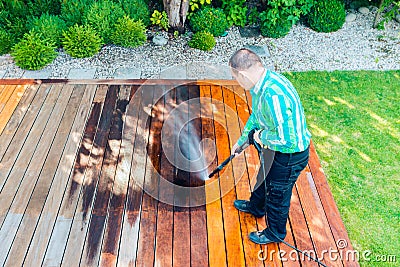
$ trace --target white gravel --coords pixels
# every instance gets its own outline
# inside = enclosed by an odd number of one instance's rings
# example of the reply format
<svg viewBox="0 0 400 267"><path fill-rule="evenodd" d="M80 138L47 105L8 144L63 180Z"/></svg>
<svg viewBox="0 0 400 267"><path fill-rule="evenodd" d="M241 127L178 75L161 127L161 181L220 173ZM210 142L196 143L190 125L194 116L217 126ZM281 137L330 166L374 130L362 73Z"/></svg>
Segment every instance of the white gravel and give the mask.
<svg viewBox="0 0 400 267"><path fill-rule="evenodd" d="M73 59L61 50L54 62L45 68L51 70L51 78L62 78L67 76L69 69L74 68L97 68L95 78L113 78L114 69L134 67L142 70L142 78L149 78L158 73L163 69L176 65L183 65L190 62L203 62L207 64L226 65L231 54L245 45L267 45L272 56L268 58L263 58L267 64L274 64L276 71L341 70L387 70L400 69L400 23L393 21L387 24L385 30L377 30L372 28L373 17L376 13L372 11L367 14L362 14L358 11L348 10L357 16L355 21L345 23L341 30L331 33L318 33L300 24L294 26L288 35L283 38L275 39L262 37L252 38L242 38L237 28L229 29L227 37L218 37L216 47L210 52L205 52L187 47L188 36L181 36L176 40L170 39L167 45L162 47L156 46L150 42L136 49L130 49L113 46L105 46L95 57L84 59ZM0 57L0 70L7 70L7 77L20 77L24 71L16 67L9 55Z"/></svg>

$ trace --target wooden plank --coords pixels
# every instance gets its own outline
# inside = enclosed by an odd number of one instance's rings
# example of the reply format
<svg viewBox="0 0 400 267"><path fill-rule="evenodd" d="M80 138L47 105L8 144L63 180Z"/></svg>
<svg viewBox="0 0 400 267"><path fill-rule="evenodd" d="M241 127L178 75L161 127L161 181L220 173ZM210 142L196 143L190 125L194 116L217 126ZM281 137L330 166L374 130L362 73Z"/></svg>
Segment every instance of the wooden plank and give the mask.
<svg viewBox="0 0 400 267"><path fill-rule="evenodd" d="M118 95L118 87L110 86L107 91L107 95L105 99L104 106L94 141L89 163L89 167L86 171L85 178L82 189L82 197L79 197L78 206L77 210L75 211L74 218L65 250L63 258L63 263L67 266L77 266L81 261L83 247L90 223L90 214L92 213L93 203L96 196L97 187L101 170L103 163L104 155L113 115Z"/></svg>
<svg viewBox="0 0 400 267"><path fill-rule="evenodd" d="M208 257L208 249L207 224L206 203L205 180L208 174L207 169L202 172L198 172L190 171L190 185L191 189L190 196L190 205L191 203L190 212L190 246L191 250L190 255L190 262L191 266L209 266ZM196 137L198 141L203 140L202 132L201 107L200 90L199 86L189 86L189 98L191 102L191 107L189 117L195 119L190 122L190 136ZM204 158L204 154L199 154L194 157L195 160L199 156ZM205 151L200 151L200 153L205 153ZM208 166L199 166L203 168ZM194 145L198 145L196 141Z"/></svg>
<svg viewBox="0 0 400 267"><path fill-rule="evenodd" d="M7 242L5 247L11 246L10 237L16 234L22 219L21 214L24 214L31 195L37 183L37 180L47 156L51 145L53 141L64 111L72 92L72 88L65 88L61 90L62 84L56 91L61 91L54 107L47 122L45 124L46 126L44 130L39 136L34 137L40 140L32 156L29 160L28 167L26 163L17 161L14 169L25 169L22 177L10 175L13 178L19 177L16 179L9 179L4 188L4 190L0 196L1 202L4 205L2 209L9 209L7 215L1 218L2 219L3 225L0 231L0 237L7 236ZM4 263L7 258L2 258L2 263ZM17 240L17 248L19 241L23 242L23 240ZM1 198L8 196L5 200ZM19 219L15 220L16 215ZM12 221L12 227L9 226ZM13 175L18 173L12 172ZM14 198L10 197L15 194Z"/></svg>
<svg viewBox="0 0 400 267"><path fill-rule="evenodd" d="M6 85L3 91L0 95L0 117L2 114L2 112L5 107L7 103L10 99L14 92L17 87L18 86L12 85Z"/></svg>
<svg viewBox="0 0 400 267"><path fill-rule="evenodd" d="M106 223L103 242L101 250L99 266L115 266L117 262L118 250L120 239L124 209L124 205L126 198L128 187L130 167L128 168L131 164L134 148L134 144L138 118L138 113L140 105L141 97L135 99L130 102L130 95L137 92L137 87L123 86L121 89L121 94L120 98L125 100L120 100L119 106L123 105L125 110L121 113L122 117L118 118L120 127L122 126L120 135L116 136L117 138L121 140L121 147L117 162L113 188L112 189L112 194L109 205L107 222Z"/></svg>
<svg viewBox="0 0 400 267"><path fill-rule="evenodd" d="M107 224L108 210L112 191L115 184L115 175L121 147L123 120L122 122L122 117L125 113L128 102L130 92L128 92L126 86L120 90L116 108L113 113L113 117L108 137L108 141L105 147L104 157L99 179L96 196L94 200L87 236L85 241L81 264L85 266L97 266L100 256L100 252L106 225ZM112 229L117 225L111 225ZM117 182L116 188L118 187L119 180Z"/></svg>
<svg viewBox="0 0 400 267"><path fill-rule="evenodd" d="M151 121L150 117L151 111L147 108L152 105L153 95L154 89L140 87L142 96L138 114L138 123L136 131L136 136L134 145L134 151L131 166L127 198L124 208L125 212L123 217L123 221L120 247L117 264L120 266L131 266L135 265L137 254L139 232L139 228L141 217L143 186L144 178L146 174L146 169L145 169L147 157L146 148L149 136L149 128Z"/></svg>
<svg viewBox="0 0 400 267"><path fill-rule="evenodd" d="M84 129L89 113L94 94L96 90L96 86L83 86L77 85L74 91L81 91L85 93L79 98L78 109L69 114L69 110L64 113L69 115L63 119L68 120L70 116L74 120L59 162L55 163L55 167L57 168L54 173L52 183L47 194L41 215L38 220L34 235L25 256L24 262L28 262L33 266L37 266L41 265L43 258L45 254L47 245L51 236L53 226L56 219L58 209L62 199L65 189L70 177L70 172L74 162L74 158L70 155L75 155L77 150L79 149L79 144L83 136ZM75 133L80 133L80 135L76 137ZM54 143L57 144L56 140Z"/></svg>
<svg viewBox="0 0 400 267"><path fill-rule="evenodd" d="M227 253L228 266L245 266L245 261L239 219L239 213L233 205L236 196L232 165L230 164L219 174L221 189L223 214L226 246ZM224 99L223 98L222 88L219 86L211 86L211 92L213 100L220 101L215 104L216 108L214 114L217 112L223 114L218 120L221 124L215 124L216 142L218 153L218 162L221 162L230 156L230 148L226 145L229 141L229 135L223 127L227 126L225 114L226 110L223 103Z"/></svg>
<svg viewBox="0 0 400 267"><path fill-rule="evenodd" d="M25 141L24 145L19 154L13 150L7 150L11 152L6 154L2 161L3 165L0 168L0 176L2 180L1 192L0 197L0 201L2 204L0 207L0 225L3 223L7 212L12 202L22 180L29 166L30 162L34 159L33 157L43 133L51 115L63 85L59 85L54 87L42 108L34 125ZM6 179L12 176L12 179Z"/></svg>
<svg viewBox="0 0 400 267"><path fill-rule="evenodd" d="M336 244L337 245L338 240L345 240L348 245L337 249L344 253L340 255L354 255L350 253L354 250L352 246L345 227L341 219L339 211L333 197L332 193L330 189L323 171L313 142L311 142L310 147L310 152L309 167L325 213ZM350 257L347 259L342 259L344 266L359 266L358 262Z"/></svg>
<svg viewBox="0 0 400 267"><path fill-rule="evenodd" d="M157 228L155 250L155 257L154 262L155 266L172 266L173 248L172 249L173 241L173 206L170 204L173 203L173 189L171 186L175 172L174 166L172 166L165 155L166 151L173 151L174 147L170 142L162 142L161 163L161 168L159 186L159 198L157 214ZM164 118L163 131L165 131L165 138L168 140L172 140L173 129L174 125L166 125L165 121L167 121L168 116L175 105L176 94L176 90L169 90L165 95L165 105L163 114Z"/></svg>
<svg viewBox="0 0 400 267"><path fill-rule="evenodd" d="M285 244L283 243L279 243L278 248L279 246L279 251L281 256L282 264L283 267L297 267L301 266L300 263L301 262L297 259L301 259L298 253L294 250ZM285 241L294 246L295 246L295 243L292 231L292 227L290 223L290 219L288 219L286 226L287 236L286 234Z"/></svg>
<svg viewBox="0 0 400 267"><path fill-rule="evenodd" d="M48 128L54 131L55 135L51 146L38 176L25 177L37 181L33 187L33 191L31 195L20 226L16 234L6 265L11 266L20 266L24 263L25 254L30 244L31 239L35 231L36 226L43 209L47 196L53 181L53 177L55 173L70 132L78 108L84 92L81 88L75 88L72 92L72 86L65 86L62 91L69 93L65 95L60 95L60 101L67 102L68 105L64 105L55 111L63 116L59 125L52 125ZM24 203L25 199L17 196L9 212L17 212L20 207L25 207L26 203ZM29 187L24 193L29 196ZM47 213L42 216L47 216ZM43 250L41 254L45 252Z"/></svg>
<svg viewBox="0 0 400 267"><path fill-rule="evenodd" d="M153 101L155 103L152 109L152 118L150 127L149 140L147 148L149 158L146 164L146 171L143 190L145 191L143 195L140 225L139 228L140 229L138 243L136 266L154 266L155 246L155 242L157 227L158 194L161 166L161 134L164 117L163 111L164 109L164 96L166 88L162 85L162 90L155 91Z"/></svg>
<svg viewBox="0 0 400 267"><path fill-rule="evenodd" d="M90 114L85 127L81 141L78 145L77 153L72 153L75 157L68 158L68 154L66 160L70 165L65 165L64 173L69 174L69 180L66 181L67 187L65 188L60 188L59 194L65 190L51 234L43 261L43 266L57 266L61 265L65 248L69 235L71 226L73 222L75 212L78 206L86 173L89 168L89 164L92 152L95 152L94 144L94 140L97 133L97 129L100 122L103 104L108 87L102 86L98 86L92 105ZM72 171L68 166L73 167Z"/></svg>
<svg viewBox="0 0 400 267"><path fill-rule="evenodd" d="M299 196L310 232L314 245L317 257L318 256L322 255L322 252L331 250L336 247L335 241L329 227L329 224L326 217L312 178L312 177L307 166L305 170L301 173L296 183ZM329 266L344 266L341 260L336 261L325 256L322 260L323 263Z"/></svg>
<svg viewBox="0 0 400 267"><path fill-rule="evenodd" d="M28 110L30 109L30 105L38 91L38 85L28 86L23 96L19 102L12 116L3 122L3 119L0 118L1 122L0 123L4 125L2 131L0 131L0 159L4 154L4 152L7 148L12 138L16 132Z"/></svg>
<svg viewBox="0 0 400 267"><path fill-rule="evenodd" d="M28 86L24 86L20 85L15 88L15 89L9 100L4 106L4 110L0 112L0 134L2 133L8 121L11 117L24 94Z"/></svg>
<svg viewBox="0 0 400 267"><path fill-rule="evenodd" d="M206 181L206 186L205 190L206 196L206 204L207 231L209 266L227 266L226 249L222 210L219 180L214 178ZM200 93L202 109L201 108L202 124L202 138L205 139L215 140L215 135L213 107L213 102L211 96L210 86L200 86ZM216 155L211 153L211 151L206 151L205 153L206 161L211 163L208 167L208 173L211 173L217 166L217 160Z"/></svg>
<svg viewBox="0 0 400 267"><path fill-rule="evenodd" d="M227 129L229 133L229 139L231 148L239 138L244 125L243 123L239 123L240 119L239 113L243 112L241 109L245 103L238 97L237 102L233 88L229 87L223 87L224 104L226 104L225 111L227 122ZM254 216L247 213L239 212L241 230L244 250L246 265L249 266L264 266L263 262L258 257L258 253L262 247L249 240L248 235L250 232L257 231L257 222ZM236 191L237 199L241 199L248 200L250 197L250 183L246 167L245 157L244 159L244 152L231 163L234 165L233 171L236 187Z"/></svg>
<svg viewBox="0 0 400 267"><path fill-rule="evenodd" d="M6 139L2 134L0 141L0 193L3 188L15 162L18 158L20 151L24 151L24 155L21 157L27 157L23 160L28 164L28 156L33 154L33 150L38 140L34 135L38 136L44 128L46 120L57 96L57 90L51 90L50 84L45 86L41 86L27 112L16 133L12 135L7 135ZM41 124L33 126L36 120ZM30 145L24 145L28 141ZM47 95L50 91L51 95Z"/></svg>

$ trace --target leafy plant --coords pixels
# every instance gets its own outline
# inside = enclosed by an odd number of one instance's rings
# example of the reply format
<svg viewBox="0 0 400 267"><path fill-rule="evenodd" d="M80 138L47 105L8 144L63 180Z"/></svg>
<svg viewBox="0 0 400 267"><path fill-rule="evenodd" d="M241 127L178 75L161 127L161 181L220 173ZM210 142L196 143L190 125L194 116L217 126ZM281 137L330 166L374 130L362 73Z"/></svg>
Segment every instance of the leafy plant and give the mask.
<svg viewBox="0 0 400 267"><path fill-rule="evenodd" d="M394 19L396 16L400 14L400 0L380 0L379 7L374 19L373 27L376 28L380 29L384 29L385 25L385 23L389 21Z"/></svg>
<svg viewBox="0 0 400 267"><path fill-rule="evenodd" d="M336 31L342 27L345 21L346 14L345 13L345 8L344 4L342 0L318 0L315 4L311 9L307 17L310 27L314 30L318 32L332 32Z"/></svg>
<svg viewBox="0 0 400 267"><path fill-rule="evenodd" d="M252 7L249 11L247 17L247 24L250 25L254 25L258 23L259 15L259 13L256 7Z"/></svg>
<svg viewBox="0 0 400 267"><path fill-rule="evenodd" d="M18 41L22 38L24 34L28 32L28 29L26 24L27 18L29 15L29 11L27 6L24 1L20 0L13 0L11 1L2 1L0 7L0 27L6 29L12 35L14 39Z"/></svg>
<svg viewBox="0 0 400 267"><path fill-rule="evenodd" d="M190 0L189 4L190 6L190 11L193 12L201 8L205 5L210 5L212 1L213 0Z"/></svg>
<svg viewBox="0 0 400 267"><path fill-rule="evenodd" d="M189 46L193 48L199 49L205 51L210 51L215 46L216 42L213 35L211 33L205 32L196 32L188 43Z"/></svg>
<svg viewBox="0 0 400 267"><path fill-rule="evenodd" d="M260 30L262 35L267 37L274 38L280 38L286 36L289 32L292 26L292 22L289 20L282 17L274 22L272 22L264 18L264 13L260 14L261 19L261 23Z"/></svg>
<svg viewBox="0 0 400 267"><path fill-rule="evenodd" d="M78 24L82 24L84 14L86 9L88 9L94 1L95 0L62 0L61 7L61 16L64 20L66 23L67 27L74 26L72 25Z"/></svg>
<svg viewBox="0 0 400 267"><path fill-rule="evenodd" d="M142 21L145 26L149 26L150 24L150 11L147 2L144 0L119 0L119 2L126 14L131 18L137 21L138 20L142 20Z"/></svg>
<svg viewBox="0 0 400 267"><path fill-rule="evenodd" d="M229 25L228 20L227 22L226 16L222 9L209 7L205 7L193 14L190 20L190 26L193 31L196 32L202 31L211 33L214 36L220 36L228 29Z"/></svg>
<svg viewBox="0 0 400 267"><path fill-rule="evenodd" d="M144 44L147 38L145 34L146 30L145 26L141 20L135 21L127 16L122 17L124 18L119 18L115 26L115 30L111 37L112 42L117 45L133 48Z"/></svg>
<svg viewBox="0 0 400 267"><path fill-rule="evenodd" d="M12 47L14 44L14 40L11 34L9 33L4 29L0 29L0 55L6 54L10 52Z"/></svg>
<svg viewBox="0 0 400 267"><path fill-rule="evenodd" d="M83 20L85 24L91 25L98 33L106 44L110 43L110 38L115 29L115 24L119 18L123 17L125 14L120 4L107 0L98 2L94 2L90 7L85 13Z"/></svg>
<svg viewBox="0 0 400 267"><path fill-rule="evenodd" d="M46 13L47 14L42 14L40 18L36 17L35 17L29 21L29 28L34 30L43 36L44 36L54 42L58 48L61 44L61 40L63 31L67 29L66 24L60 17L54 15L50 15Z"/></svg>
<svg viewBox="0 0 400 267"><path fill-rule="evenodd" d="M223 0L222 3L222 7L226 15L228 23L231 25L234 25L244 27L246 23L247 19L246 15L247 11L247 7L245 5L244 7L245 1L246 0L232 0L234 1L227 0Z"/></svg>
<svg viewBox="0 0 400 267"><path fill-rule="evenodd" d="M23 39L14 46L11 53L17 66L29 70L37 70L42 68L53 61L57 55L55 49L55 45L49 40L44 39L39 33L34 30L32 30L24 35Z"/></svg>
<svg viewBox="0 0 400 267"><path fill-rule="evenodd" d="M47 13L55 15L59 15L61 10L61 1L59 0L28 0L27 3L31 15L36 16L40 16L44 13Z"/></svg>
<svg viewBox="0 0 400 267"><path fill-rule="evenodd" d="M169 27L169 22L167 13L164 11L161 12L157 10L154 10L154 11L150 19L150 20L152 24L160 27L166 31L168 31Z"/></svg>
<svg viewBox="0 0 400 267"><path fill-rule="evenodd" d="M67 53L73 57L79 58L90 57L96 54L100 50L102 43L102 39L93 28L89 25L78 25L76 24L63 33L64 38L62 42L64 49Z"/></svg>

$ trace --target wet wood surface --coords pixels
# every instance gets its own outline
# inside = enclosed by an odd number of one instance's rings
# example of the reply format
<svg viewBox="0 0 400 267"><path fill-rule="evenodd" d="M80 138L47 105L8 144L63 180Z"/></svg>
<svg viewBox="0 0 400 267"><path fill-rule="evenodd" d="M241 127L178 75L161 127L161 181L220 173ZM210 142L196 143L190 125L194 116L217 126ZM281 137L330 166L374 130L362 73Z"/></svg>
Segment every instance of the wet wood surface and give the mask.
<svg viewBox="0 0 400 267"><path fill-rule="evenodd" d="M319 266L283 243L259 246L248 239L248 233L266 228L266 218L256 218L236 210L233 206L234 199L248 199L254 185L259 163L256 150L250 147L211 179L207 179L208 174L229 155L231 148L238 138L251 111L251 95L233 82L215 81L131 80L106 82L46 81L10 80L0 86L0 236L1 243L0 265L11 266L253 266ZM311 144L309 165L301 174L293 190L287 230L286 241L318 257L330 250L339 252L334 259L325 256L322 261L329 266L358 266L357 262L342 257L353 249L319 162L314 146Z"/></svg>

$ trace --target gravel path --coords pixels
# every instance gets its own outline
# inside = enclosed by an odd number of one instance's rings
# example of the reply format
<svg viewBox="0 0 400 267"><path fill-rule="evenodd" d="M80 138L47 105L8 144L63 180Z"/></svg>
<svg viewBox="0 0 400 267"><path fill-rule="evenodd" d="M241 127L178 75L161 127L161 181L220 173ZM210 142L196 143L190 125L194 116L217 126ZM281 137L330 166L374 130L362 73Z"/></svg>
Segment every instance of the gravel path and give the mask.
<svg viewBox="0 0 400 267"><path fill-rule="evenodd" d="M205 52L189 48L187 44L189 37L181 36L176 40L171 39L166 46L156 46L150 42L136 49L130 49L113 46L106 46L94 57L86 59L73 59L61 50L55 61L44 69L51 73L50 78L66 78L71 68L97 68L95 78L112 78L117 68L136 68L141 70L141 78L152 78L162 70L175 65L185 65L191 62L201 62L207 64L226 65L231 54L245 45L254 45L267 46L271 56L262 58L267 65L273 65L277 71L338 70L383 70L400 69L400 23L393 21L387 24L386 29L382 31L372 28L374 13L364 14L349 10L357 16L355 21L345 23L342 29L333 33L318 33L300 24L294 26L289 34L283 38L275 39L261 37L253 38L242 38L237 28L229 29L227 37L218 37L216 47L210 52ZM7 71L6 77L20 77L25 72L16 66L9 55L0 57L0 71Z"/></svg>

